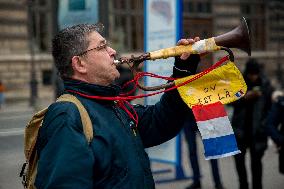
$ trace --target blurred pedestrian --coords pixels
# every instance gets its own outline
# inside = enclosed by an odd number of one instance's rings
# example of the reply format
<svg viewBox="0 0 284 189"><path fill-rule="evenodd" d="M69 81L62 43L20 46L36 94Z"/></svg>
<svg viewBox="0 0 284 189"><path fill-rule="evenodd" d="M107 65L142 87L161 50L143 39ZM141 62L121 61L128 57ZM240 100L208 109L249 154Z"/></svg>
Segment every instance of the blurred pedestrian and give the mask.
<svg viewBox="0 0 284 189"><path fill-rule="evenodd" d="M241 151L241 153L234 156L236 168L238 174L240 189L249 189L248 182L247 172L245 162L246 150L249 149L251 158L252 186L253 189L262 189L262 158L267 147L267 136L265 132L265 127L264 122L271 105L271 98L272 88L269 82L261 71L261 67L259 63L254 59L249 59L246 65L244 73L244 78L246 82L248 88L247 92L243 98L233 103L234 111L232 119L232 125L234 129L239 148Z"/></svg>
<svg viewBox="0 0 284 189"><path fill-rule="evenodd" d="M184 132L186 141L188 145L189 158L192 169L193 175L193 183L189 185L186 189L200 189L202 188L200 178L201 177L199 165L198 160L198 153L196 140L197 130L197 125L194 118L192 114L191 118L186 120L184 124ZM218 163L219 162L215 159L211 159L210 162L212 174L215 185L215 189L222 189L224 188L222 184L219 172Z"/></svg>
<svg viewBox="0 0 284 189"><path fill-rule="evenodd" d="M5 91L5 87L1 80L0 81L0 109L1 109L4 103L5 99L4 93Z"/></svg>
<svg viewBox="0 0 284 189"><path fill-rule="evenodd" d="M268 115L267 122L266 127L267 125L267 132L269 136L270 136L277 146L277 147L279 154L279 172L283 174L284 174L284 97L283 93L277 93L280 95L275 96L272 106L271 110Z"/></svg>

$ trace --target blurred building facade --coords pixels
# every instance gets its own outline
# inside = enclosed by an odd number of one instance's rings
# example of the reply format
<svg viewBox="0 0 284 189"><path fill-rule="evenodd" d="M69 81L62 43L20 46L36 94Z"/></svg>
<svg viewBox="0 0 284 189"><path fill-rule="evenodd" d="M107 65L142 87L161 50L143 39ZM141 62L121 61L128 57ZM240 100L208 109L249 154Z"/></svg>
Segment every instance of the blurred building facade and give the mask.
<svg viewBox="0 0 284 189"><path fill-rule="evenodd" d="M54 31L53 22L53 1L48 1L40 0L36 1L16 0L0 0L0 63L0 77L7 89L7 100L13 99L18 100L27 99L32 95L34 99L38 97L44 97L46 91L50 91L52 88L51 74L52 76L52 59L50 55L50 40Z"/></svg>
<svg viewBox="0 0 284 189"><path fill-rule="evenodd" d="M53 70L52 59L50 53L51 39L57 28L57 0L53 1L45 0L0 0L0 78L6 86L8 91L18 90L22 90L23 97L29 97L30 93L36 93L29 88L35 87L38 92L36 95L41 96L43 91L52 91L52 78ZM260 60L271 75L280 77L282 68L281 64L284 54L281 50L284 39L284 2L281 0L272 0L268 1L262 0L183 0L183 22L184 37L200 36L202 39L226 33L236 27L240 22L240 17L246 17L251 33L252 56ZM114 48L119 52L132 54L143 52L143 40L144 30L143 26L144 0L108 0L110 1L99 0L100 14L100 20L106 25L107 31L107 36L111 41ZM241 51L235 50L236 63L242 68L242 63L247 60L247 55ZM222 53L214 53L205 60L211 62L222 55Z"/></svg>

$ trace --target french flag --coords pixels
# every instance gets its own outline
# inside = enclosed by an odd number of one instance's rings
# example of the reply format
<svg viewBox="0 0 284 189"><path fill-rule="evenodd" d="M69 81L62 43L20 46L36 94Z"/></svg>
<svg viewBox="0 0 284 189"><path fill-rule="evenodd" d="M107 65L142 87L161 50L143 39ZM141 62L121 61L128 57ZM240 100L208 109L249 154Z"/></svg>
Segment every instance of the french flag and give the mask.
<svg viewBox="0 0 284 189"><path fill-rule="evenodd" d="M241 98L244 94L245 93L241 90L239 91L234 95L238 98Z"/></svg>
<svg viewBox="0 0 284 189"><path fill-rule="evenodd" d="M198 105L191 107L196 120L199 131L200 131L204 147L205 155L205 160L214 159L230 156L240 153L240 150L238 149L234 133L226 112L225 108L221 102L211 104L207 105Z"/></svg>

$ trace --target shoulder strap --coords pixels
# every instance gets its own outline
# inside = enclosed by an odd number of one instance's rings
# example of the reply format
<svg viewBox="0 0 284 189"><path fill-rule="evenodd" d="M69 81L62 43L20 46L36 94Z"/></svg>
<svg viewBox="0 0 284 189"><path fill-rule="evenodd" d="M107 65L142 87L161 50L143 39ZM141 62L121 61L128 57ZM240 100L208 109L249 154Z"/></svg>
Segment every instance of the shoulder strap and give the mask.
<svg viewBox="0 0 284 189"><path fill-rule="evenodd" d="M24 149L25 157L29 160L32 155L33 150L36 143L37 138L39 129L42 123L44 116L47 111L48 108L45 108L34 114L32 118L28 124L27 125L25 130L24 145Z"/></svg>
<svg viewBox="0 0 284 189"><path fill-rule="evenodd" d="M80 114L83 127L83 131L86 138L89 144L93 138L93 128L91 120L88 113L85 108L79 100L74 96L70 94L62 94L56 101L56 102L60 102L65 101L74 103L77 107L79 111Z"/></svg>

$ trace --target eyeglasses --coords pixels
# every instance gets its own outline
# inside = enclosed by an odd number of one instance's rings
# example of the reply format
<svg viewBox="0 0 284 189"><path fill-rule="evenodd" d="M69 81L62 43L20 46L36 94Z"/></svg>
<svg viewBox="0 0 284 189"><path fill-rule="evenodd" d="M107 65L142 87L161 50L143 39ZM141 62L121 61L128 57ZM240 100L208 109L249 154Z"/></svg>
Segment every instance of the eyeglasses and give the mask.
<svg viewBox="0 0 284 189"><path fill-rule="evenodd" d="M105 49L109 46L109 44L105 39L99 46L92 48L82 52L83 53L81 53L76 56L81 56L89 52L90 51L95 50L99 51Z"/></svg>

